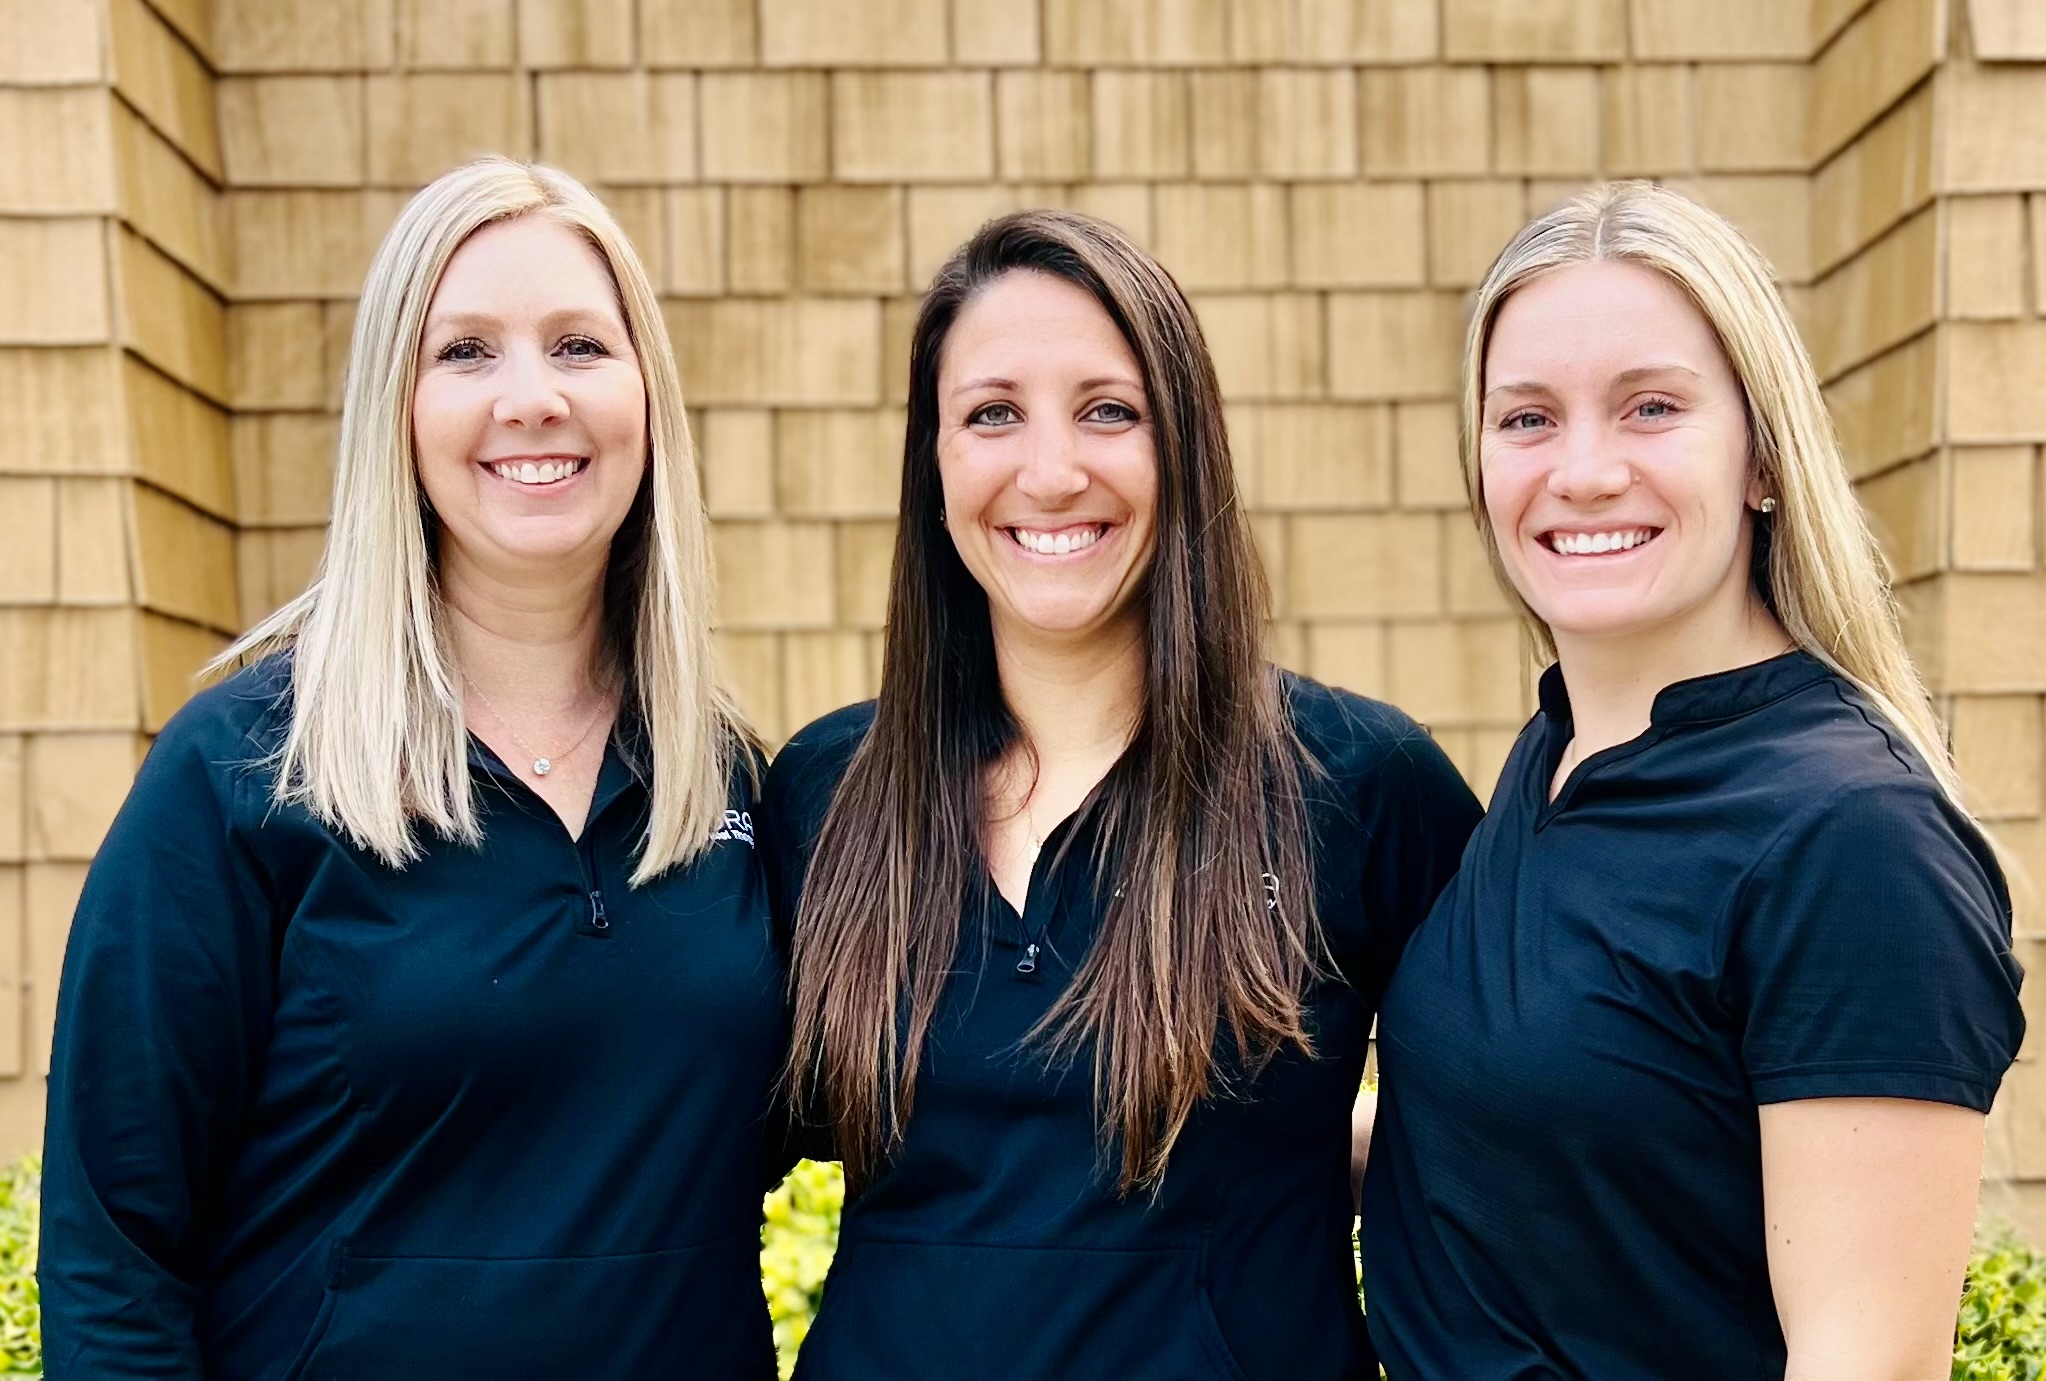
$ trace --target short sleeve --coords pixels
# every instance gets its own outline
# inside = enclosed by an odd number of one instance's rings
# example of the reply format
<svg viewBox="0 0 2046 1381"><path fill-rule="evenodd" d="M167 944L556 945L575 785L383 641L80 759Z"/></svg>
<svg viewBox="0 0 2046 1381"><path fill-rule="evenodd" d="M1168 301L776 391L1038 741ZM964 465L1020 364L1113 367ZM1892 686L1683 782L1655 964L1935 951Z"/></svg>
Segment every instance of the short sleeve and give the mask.
<svg viewBox="0 0 2046 1381"><path fill-rule="evenodd" d="M1355 785L1355 800L1363 858L1360 897L1364 933L1361 937L1368 973L1348 972L1350 980L1375 1001L1412 935L1458 868L1467 843L1483 813L1476 797L1441 748L1419 726L1406 721L1407 732L1386 746L1376 768Z"/></svg>
<svg viewBox="0 0 2046 1381"><path fill-rule="evenodd" d="M2023 1036L2019 968L2011 952L2011 911L2000 871L1977 829L1928 784L1912 781L1866 785L1846 792L1806 821L1789 827L1757 864L1737 905L1727 971L1727 998L1744 1022L1740 1052L1758 1103L1824 1097L1895 1097L1955 1104L1986 1112Z"/></svg>

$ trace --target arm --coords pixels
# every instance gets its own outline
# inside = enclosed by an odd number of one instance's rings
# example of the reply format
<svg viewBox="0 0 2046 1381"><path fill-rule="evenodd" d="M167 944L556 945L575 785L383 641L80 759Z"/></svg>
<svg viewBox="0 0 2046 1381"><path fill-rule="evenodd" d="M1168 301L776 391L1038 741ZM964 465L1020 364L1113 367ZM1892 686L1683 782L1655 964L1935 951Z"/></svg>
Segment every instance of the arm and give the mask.
<svg viewBox="0 0 2046 1381"><path fill-rule="evenodd" d="M1972 1236L1983 1151L1984 1115L1968 1107L1890 1098L1826 1098L1767 1105L1760 1109L1764 1196L1771 1284L1790 1353L1786 1381L1944 1381L1951 1371L1955 1315Z"/></svg>
<svg viewBox="0 0 2046 1381"><path fill-rule="evenodd" d="M1352 1109L1351 1124L1351 1184L1353 1211L1360 1209L1362 1187L1369 1154L1371 1137L1377 1110L1378 1095L1374 1089L1361 1089Z"/></svg>
<svg viewBox="0 0 2046 1381"><path fill-rule="evenodd" d="M232 1156L273 1000L269 923L253 861L235 840L223 797L201 741L212 734L189 724L172 724L151 751L87 878L66 948L49 1082L40 1280L46 1373L50 1380L202 1377L197 1322L203 1274L213 1238L212 1195Z"/></svg>

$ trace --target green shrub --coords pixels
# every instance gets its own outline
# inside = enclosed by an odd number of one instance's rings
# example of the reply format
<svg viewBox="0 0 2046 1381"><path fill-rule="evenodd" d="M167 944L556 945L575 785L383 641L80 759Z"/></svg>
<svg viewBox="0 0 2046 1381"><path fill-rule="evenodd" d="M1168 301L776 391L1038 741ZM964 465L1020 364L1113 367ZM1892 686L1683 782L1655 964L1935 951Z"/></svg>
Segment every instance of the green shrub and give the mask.
<svg viewBox="0 0 2046 1381"><path fill-rule="evenodd" d="M2046 1376L2046 1257L2004 1233L1979 1246L1970 1263L1958 1319L1952 1381L2039 1381Z"/></svg>
<svg viewBox="0 0 2046 1381"><path fill-rule="evenodd" d="M40 1159L31 1155L0 1169L0 1376L38 1376L41 1372L40 1318L39 1289L35 1274L39 1247Z"/></svg>
<svg viewBox="0 0 2046 1381"><path fill-rule="evenodd" d="M838 1164L802 1161L765 1201L761 1257L763 1290L767 1296L783 1381L791 1377L797 1352L813 1321L838 1236L845 1187Z"/></svg>

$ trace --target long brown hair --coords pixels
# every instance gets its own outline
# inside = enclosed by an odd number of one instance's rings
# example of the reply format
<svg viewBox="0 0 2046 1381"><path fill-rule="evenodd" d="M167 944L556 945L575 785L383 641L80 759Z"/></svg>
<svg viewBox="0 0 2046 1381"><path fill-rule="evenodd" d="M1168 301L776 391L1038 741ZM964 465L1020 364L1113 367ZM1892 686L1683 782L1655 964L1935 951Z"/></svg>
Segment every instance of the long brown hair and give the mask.
<svg viewBox="0 0 2046 1381"><path fill-rule="evenodd" d="M1225 1076L1224 1056L1253 1073L1284 1047L1311 1048L1302 1017L1302 990L1320 950L1301 786L1306 765L1265 648L1270 595L1235 483L1216 376L1192 309L1169 274L1114 226L1074 213L1027 210L989 222L937 273L913 334L901 505L877 716L838 789L816 845L795 930L792 1080L801 1107L821 1093L852 1180L861 1184L898 1143L911 1110L924 1042L957 952L961 919L982 869L989 769L1026 743L1001 689L987 599L946 536L937 456L938 378L947 335L962 308L995 280L1018 270L1054 275L1087 291L1111 317L1136 356L1152 415L1158 476L1155 550L1141 590L1145 652L1143 700L1131 744L1082 808L1099 822L1094 885L1105 915L1088 957L1031 1036L1056 1061L1091 1051L1104 1156L1120 1140L1121 1189L1158 1181L1187 1119Z"/></svg>

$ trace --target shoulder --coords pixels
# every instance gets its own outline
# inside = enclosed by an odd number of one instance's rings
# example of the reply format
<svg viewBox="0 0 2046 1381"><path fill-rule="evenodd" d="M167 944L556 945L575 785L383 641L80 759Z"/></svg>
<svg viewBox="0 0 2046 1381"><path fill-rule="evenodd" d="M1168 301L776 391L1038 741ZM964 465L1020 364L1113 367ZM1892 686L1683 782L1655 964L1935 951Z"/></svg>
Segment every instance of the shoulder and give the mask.
<svg viewBox="0 0 2046 1381"><path fill-rule="evenodd" d="M1839 788L1913 785L1940 795L1938 784L1929 766L1863 693L1844 678L1829 673L1796 690L1766 710L1773 726L1765 762L1771 771L1794 775L1806 781L1827 780Z"/></svg>
<svg viewBox="0 0 2046 1381"><path fill-rule="evenodd" d="M1416 743L1432 743L1425 729L1397 707L1287 671L1279 672L1281 687L1296 735L1309 756L1327 770L1337 771L1347 767L1366 771Z"/></svg>
<svg viewBox="0 0 2046 1381"><path fill-rule="evenodd" d="M762 797L770 809L787 818L815 817L820 822L839 783L875 721L876 701L864 701L827 714L798 731L774 756L768 769Z"/></svg>
<svg viewBox="0 0 2046 1381"><path fill-rule="evenodd" d="M289 655L283 653L261 660L195 693L163 726L150 750L150 760L189 771L203 766L229 776L256 769L269 760L281 745L289 727L291 680Z"/></svg>
<svg viewBox="0 0 2046 1381"><path fill-rule="evenodd" d="M1423 726L1394 706L1290 672L1279 673L1294 731L1313 771L1350 797L1367 784L1409 785L1444 780L1462 781L1459 774Z"/></svg>

